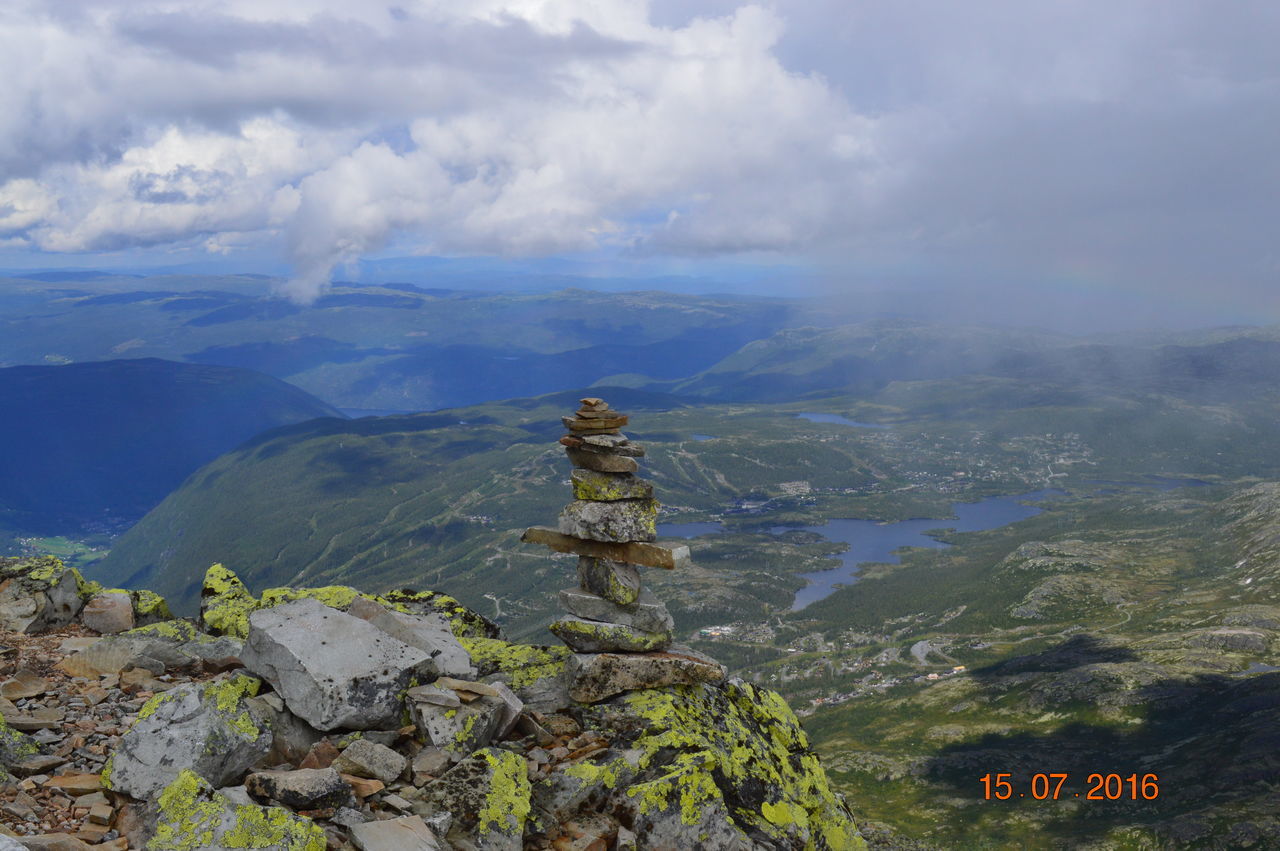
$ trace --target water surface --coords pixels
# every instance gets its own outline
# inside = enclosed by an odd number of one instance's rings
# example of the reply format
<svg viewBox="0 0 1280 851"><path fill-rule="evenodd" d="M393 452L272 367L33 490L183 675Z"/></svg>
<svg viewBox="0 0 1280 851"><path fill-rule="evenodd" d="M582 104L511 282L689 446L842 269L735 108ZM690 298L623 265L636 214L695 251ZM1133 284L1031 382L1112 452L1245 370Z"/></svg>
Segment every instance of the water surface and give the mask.
<svg viewBox="0 0 1280 851"><path fill-rule="evenodd" d="M1063 492L1056 490L1042 490L1015 496L990 497L974 503L953 503L951 507L956 519L920 518L891 523L857 519L832 519L825 524L799 527L777 526L769 530L775 535L798 528L816 533L829 540L847 543L849 548L838 556L842 564L838 568L801 574L810 583L798 592L792 610L799 610L833 593L837 586L855 582L862 563L901 563L894 551L909 546L941 549L950 546L924 534L927 530L949 528L962 532L982 531L1001 527L1040 514L1042 509L1023 503L1038 501Z"/></svg>
<svg viewBox="0 0 1280 851"><path fill-rule="evenodd" d="M842 416L828 413L808 412L796 413L796 417L819 423L838 424L861 428L882 429L890 429L889 425L851 420Z"/></svg>

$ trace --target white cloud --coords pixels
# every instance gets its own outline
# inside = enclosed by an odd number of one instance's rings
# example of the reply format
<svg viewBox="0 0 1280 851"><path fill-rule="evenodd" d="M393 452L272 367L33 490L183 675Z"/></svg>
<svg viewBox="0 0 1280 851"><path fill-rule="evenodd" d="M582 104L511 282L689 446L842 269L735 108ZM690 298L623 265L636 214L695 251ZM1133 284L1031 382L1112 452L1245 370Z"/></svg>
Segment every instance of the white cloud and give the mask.
<svg viewBox="0 0 1280 851"><path fill-rule="evenodd" d="M66 253L194 243L217 255L275 243L292 257L296 275L289 292L303 300L321 291L334 267L391 243L416 252L521 256L606 248L643 253L807 252L840 266L927 260L951 268L1055 274L1081 266L1157 281L1204 276L1213 268L1244 279L1275 267L1272 252L1280 85L1271 56L1279 15L1265 2L1220 5L1188 0L1043 4L794 0L748 4L722 0L421 0L392 7L335 0L233 0L199 5L167 0L36 0L0 5L0 234L6 245Z"/></svg>

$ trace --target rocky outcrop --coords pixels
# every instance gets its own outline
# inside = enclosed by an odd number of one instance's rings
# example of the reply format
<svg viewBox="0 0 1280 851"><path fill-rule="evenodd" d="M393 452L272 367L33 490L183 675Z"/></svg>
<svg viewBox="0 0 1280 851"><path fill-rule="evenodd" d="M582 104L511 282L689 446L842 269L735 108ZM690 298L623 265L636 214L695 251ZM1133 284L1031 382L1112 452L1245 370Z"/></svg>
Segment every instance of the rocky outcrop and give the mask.
<svg viewBox="0 0 1280 851"><path fill-rule="evenodd" d="M244 646L231 618L219 618L209 606L204 620L226 634L212 635L185 621L167 621L100 637L73 623L41 645L64 653L58 665L19 653L18 662L54 673L11 675L12 694L66 695L66 705L24 718L31 735L0 725L0 760L22 772L34 795L17 800L16 780L0 781L17 813L28 802L71 836L33 836L28 821L11 823L34 848L86 839L110 848L193 849L565 849L641 848L846 849L863 847L851 817L829 785L792 712L777 695L725 677L722 665L675 644L660 652L573 653L567 647L514 644L493 636L476 615L440 612L435 594L416 612L407 600L307 588L255 599L245 588ZM71 755L76 741L60 730L71 702L97 701L95 713L129 727L107 741L110 759L98 774L87 757L59 757L44 741ZM642 591L626 611L652 627L668 623L650 597ZM239 586L233 574L220 567L213 578L229 589ZM442 664L467 676L440 675Z"/></svg>

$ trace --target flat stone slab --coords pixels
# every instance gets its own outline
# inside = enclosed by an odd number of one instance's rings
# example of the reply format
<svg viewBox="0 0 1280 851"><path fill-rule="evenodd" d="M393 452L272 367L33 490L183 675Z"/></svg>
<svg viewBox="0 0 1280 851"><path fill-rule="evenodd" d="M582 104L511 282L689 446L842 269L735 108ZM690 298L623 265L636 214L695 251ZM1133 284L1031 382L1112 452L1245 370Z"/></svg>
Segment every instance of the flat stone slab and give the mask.
<svg viewBox="0 0 1280 851"><path fill-rule="evenodd" d="M250 773L244 782L247 791L261 799L274 800L295 809L313 809L348 806L354 802L351 786L332 768L319 769L273 770Z"/></svg>
<svg viewBox="0 0 1280 851"><path fill-rule="evenodd" d="M586 653L618 651L623 652L640 652L662 650L669 646L673 638L672 632L668 630L657 632L644 631L622 624L601 622L575 617L564 617L551 624L549 629L575 652Z"/></svg>
<svg viewBox="0 0 1280 851"><path fill-rule="evenodd" d="M634 458L600 452L589 451L571 446L566 446L565 451L573 466L601 472L622 473L633 473L639 470L639 464Z"/></svg>
<svg viewBox="0 0 1280 851"><path fill-rule="evenodd" d="M666 651L649 653L616 653L576 654L570 657L567 667L571 680L570 695L573 700L584 703L596 703L618 694L632 690L681 684L712 683L721 681L727 676L727 669L713 659L681 645L674 645Z"/></svg>
<svg viewBox="0 0 1280 851"><path fill-rule="evenodd" d="M534 526L527 529L521 537L522 542L542 544L558 552L569 553L657 568L672 569L691 565L690 551L688 545L675 545L641 542L617 543L580 539L550 528Z"/></svg>
<svg viewBox="0 0 1280 851"><path fill-rule="evenodd" d="M439 851L443 848L432 829L417 815L393 819L372 821L355 825L350 830L352 840L360 851Z"/></svg>
<svg viewBox="0 0 1280 851"><path fill-rule="evenodd" d="M623 625L648 632L670 632L674 627L674 622L666 606L647 589L641 590L636 601L629 605L619 605L603 597L578 588L572 588L559 591L559 599L563 608L579 618Z"/></svg>

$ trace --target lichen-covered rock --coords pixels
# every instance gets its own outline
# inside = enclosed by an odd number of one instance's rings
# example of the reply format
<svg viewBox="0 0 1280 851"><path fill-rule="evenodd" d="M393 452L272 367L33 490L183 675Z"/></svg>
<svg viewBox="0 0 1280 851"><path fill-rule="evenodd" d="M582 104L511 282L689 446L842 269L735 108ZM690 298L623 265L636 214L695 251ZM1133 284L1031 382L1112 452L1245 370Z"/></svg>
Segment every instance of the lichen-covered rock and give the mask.
<svg viewBox="0 0 1280 851"><path fill-rule="evenodd" d="M141 799L150 799L187 769L217 786L229 785L270 750L271 733L252 711L246 700L258 692L260 680L241 674L232 674L201 684L189 683L154 696L139 710L137 722L122 736L102 775L104 787Z"/></svg>
<svg viewBox="0 0 1280 851"><path fill-rule="evenodd" d="M639 772L623 787L615 783L616 791L603 806L629 808L639 847L751 848L753 844L784 849L856 849L866 847L847 808L831 787L798 721L780 695L734 679L721 686L698 685L636 691L586 710L586 722L611 736L614 746L639 750ZM572 771L602 782L621 767L615 761L588 762Z"/></svg>
<svg viewBox="0 0 1280 851"><path fill-rule="evenodd" d="M673 639L672 631L649 632L622 624L601 622L575 617L563 617L550 625L549 629L577 653L620 652L640 652L662 650L669 646Z"/></svg>
<svg viewBox="0 0 1280 851"><path fill-rule="evenodd" d="M321 731L343 728L361 730L398 726L403 706L402 694L410 687L435 675L435 663L426 652L398 641L371 624L311 599L304 599L253 612L242 658L246 668L267 680L283 698L291 711Z"/></svg>
<svg viewBox="0 0 1280 851"><path fill-rule="evenodd" d="M117 673L129 667L142 667L152 670L156 662L161 666L155 673L187 669L204 663L215 669L227 669L237 664L243 642L229 636L212 636L198 632L191 623L181 620L169 620L138 627L119 634L107 636L90 646L65 657L58 666L74 676L94 677L108 673Z"/></svg>
<svg viewBox="0 0 1280 851"><path fill-rule="evenodd" d="M534 710L550 712L566 706L569 701L566 664L572 653L567 647L510 643L499 639L461 638L461 642L470 655L481 677L497 677L505 681L526 706Z"/></svg>
<svg viewBox="0 0 1280 851"><path fill-rule="evenodd" d="M647 589L643 589L635 602L625 606L617 604L601 596L576 588L560 590L559 597L562 607L573 615L590 620L620 624L648 632L671 632L674 628L674 621L666 606Z"/></svg>
<svg viewBox="0 0 1280 851"><path fill-rule="evenodd" d="M146 589L130 591L136 625L143 626L160 622L172 620L174 617L165 600L162 596Z"/></svg>
<svg viewBox="0 0 1280 851"><path fill-rule="evenodd" d="M409 714L415 725L428 743L450 754L455 759L461 759L493 741L502 727L506 705L499 697L486 695L466 704L450 707L429 701L409 699Z"/></svg>
<svg viewBox="0 0 1280 851"><path fill-rule="evenodd" d="M659 506L655 499L631 499L606 502L576 500L566 505L559 515L559 531L563 534L584 539L606 542L624 543L633 541L648 542L656 539L656 522Z"/></svg>
<svg viewBox="0 0 1280 851"><path fill-rule="evenodd" d="M275 801L298 810L307 810L334 807L353 806L354 798L350 784L340 776L338 770L331 768L261 771L252 773L245 779L245 789L252 795L262 800Z"/></svg>
<svg viewBox="0 0 1280 851"><path fill-rule="evenodd" d="M580 588L589 593L595 594L613 603L624 606L633 604L638 600L642 585L638 569L633 565L612 560L587 556L579 556L577 574Z"/></svg>
<svg viewBox="0 0 1280 851"><path fill-rule="evenodd" d="M574 498L579 500L598 501L613 501L625 499L650 499L655 495L652 483L628 473L609 473L583 469L574 469L571 475Z"/></svg>
<svg viewBox="0 0 1280 851"><path fill-rule="evenodd" d="M462 605L457 599L442 593L431 591L415 591L408 588L385 592L378 599L393 609L410 614L439 614L446 618L455 636L459 638L502 638L502 632L499 626L482 615Z"/></svg>
<svg viewBox="0 0 1280 851"><path fill-rule="evenodd" d="M465 843L483 851L520 851L527 818L531 811L531 786L524 757L514 752L495 748L484 748L476 752L422 790L422 799L413 807L416 813L426 819L442 811L454 814L453 824L445 838L456 846Z"/></svg>
<svg viewBox="0 0 1280 851"><path fill-rule="evenodd" d="M104 591L90 598L84 605L80 613L80 619L84 626L101 634L116 634L132 629L135 625L133 601L128 591Z"/></svg>
<svg viewBox="0 0 1280 851"><path fill-rule="evenodd" d="M711 658L684 646L674 645L665 652L573 654L565 667L570 680L569 695L573 700L585 703L595 703L629 690L658 688L671 685L716 682L723 680L726 674L725 667Z"/></svg>
<svg viewBox="0 0 1280 851"><path fill-rule="evenodd" d="M200 626L204 631L217 635L229 635L243 639L247 636L249 615L258 608L258 602L236 574L219 563L211 566L206 572L203 582L199 618Z"/></svg>
<svg viewBox="0 0 1280 851"><path fill-rule="evenodd" d="M475 674L469 655L452 631L448 621L443 615L433 612L427 615L415 615L397 612L373 600L357 597L347 608L348 613L372 624L394 638L424 651L431 657L439 674L448 676L469 677Z"/></svg>
<svg viewBox="0 0 1280 851"><path fill-rule="evenodd" d="M191 771L183 771L160 793L152 812L154 825L145 848L149 851L237 851L241 849L266 849L270 851L325 851L327 843L323 829L315 823L281 808L236 803L217 793L209 783Z"/></svg>
<svg viewBox="0 0 1280 851"><path fill-rule="evenodd" d="M40 748L37 742L26 734L14 729L7 724L0 715L0 767L9 768L39 753ZM0 776L6 773L0 768Z"/></svg>
<svg viewBox="0 0 1280 851"><path fill-rule="evenodd" d="M200 625L206 632L245 638L248 632L248 618L255 611L302 599L314 599L332 608L346 611L355 599L371 600L398 612L413 615L439 615L444 617L455 637L500 638L501 629L486 618L468 609L453 597L435 592L404 589L388 592L384 595L366 594L348 586L326 586L315 588L271 588L264 591L261 599L255 598L234 572L217 563L206 572L201 595Z"/></svg>
<svg viewBox="0 0 1280 851"><path fill-rule="evenodd" d="M65 625L73 621L83 606L85 599L100 591L100 586L86 582L76 569L65 567L59 559L51 557L32 558L0 558L0 629L28 633L33 633Z"/></svg>

